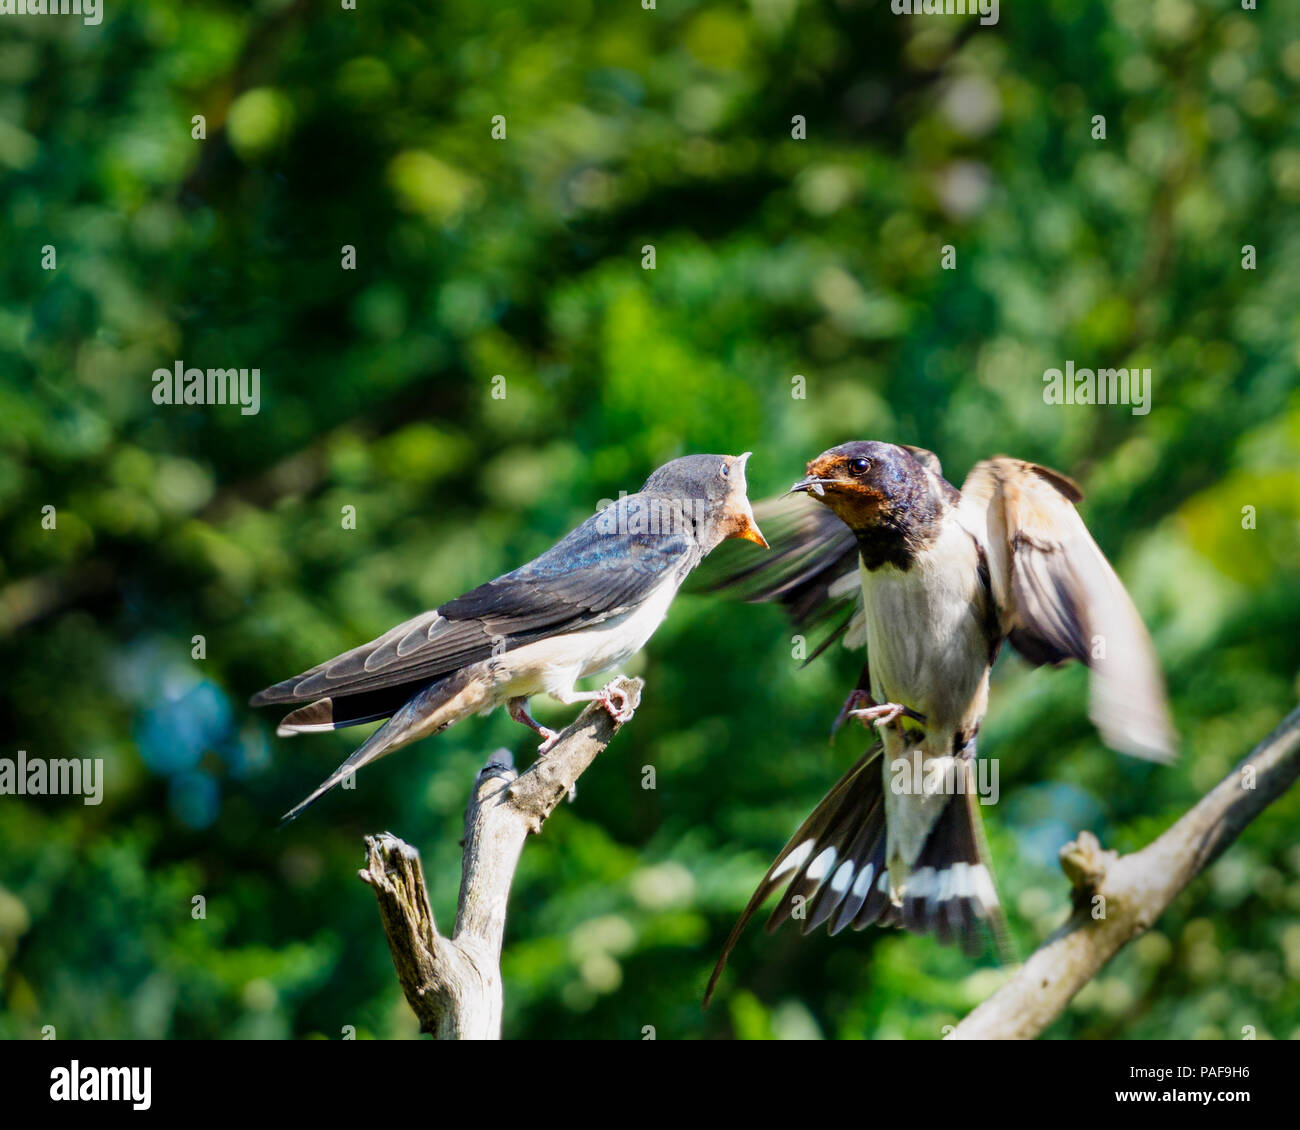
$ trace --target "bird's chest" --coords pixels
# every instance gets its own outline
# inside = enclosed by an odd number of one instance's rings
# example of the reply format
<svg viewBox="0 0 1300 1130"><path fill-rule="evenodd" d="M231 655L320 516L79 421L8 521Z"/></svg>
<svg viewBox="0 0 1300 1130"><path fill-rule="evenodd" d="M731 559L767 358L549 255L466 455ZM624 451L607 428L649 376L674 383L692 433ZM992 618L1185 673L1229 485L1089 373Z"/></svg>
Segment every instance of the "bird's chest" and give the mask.
<svg viewBox="0 0 1300 1130"><path fill-rule="evenodd" d="M926 731L959 729L981 695L987 673L989 646L984 625L986 592L979 578L977 551L972 540L960 528L941 535L931 547L917 554L907 570L886 563L872 571L860 566L866 620L868 660L873 696L879 702L898 702L926 716Z"/></svg>
<svg viewBox="0 0 1300 1130"><path fill-rule="evenodd" d="M498 679L496 703L509 697L571 691L575 680L605 671L622 663L642 648L665 617L680 584L677 576L669 576L633 608L585 628L548 637L509 651L503 664L504 676Z"/></svg>
<svg viewBox="0 0 1300 1130"><path fill-rule="evenodd" d="M640 651L664 619L680 584L679 576L671 575L666 577L632 609L561 639L559 647L571 663L581 669L578 677L592 675L616 666Z"/></svg>
<svg viewBox="0 0 1300 1130"><path fill-rule="evenodd" d="M624 662L643 647L663 621L680 585L675 576L665 578L636 608L581 632L581 640L575 642L575 657L579 657L581 672L580 677L601 672Z"/></svg>

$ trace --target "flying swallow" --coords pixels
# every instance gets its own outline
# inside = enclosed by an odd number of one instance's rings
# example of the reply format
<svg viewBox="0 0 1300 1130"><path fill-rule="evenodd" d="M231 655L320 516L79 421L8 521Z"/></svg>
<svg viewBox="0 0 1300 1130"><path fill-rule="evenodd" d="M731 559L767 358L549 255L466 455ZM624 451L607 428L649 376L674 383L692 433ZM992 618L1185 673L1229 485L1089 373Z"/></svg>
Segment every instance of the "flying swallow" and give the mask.
<svg viewBox="0 0 1300 1130"><path fill-rule="evenodd" d="M507 704L511 717L542 735L547 750L559 735L536 722L526 710L529 696L546 692L566 705L599 700L620 721L626 716L627 700L617 688L575 691L577 680L616 667L641 649L661 623L683 580L723 539L741 538L767 548L745 493L747 452L741 456L693 455L671 461L654 472L639 491L601 510L535 560L397 626L380 637L254 695L250 705L302 703L278 725L281 737L388 719L321 786L284 816L291 820L350 773L375 760L467 717Z"/></svg>
<svg viewBox="0 0 1300 1130"><path fill-rule="evenodd" d="M1133 603L1074 508L1083 495L1070 479L1044 467L1001 455L975 465L959 491L944 479L938 457L922 448L852 441L813 458L790 492L807 497L758 507L776 548L760 565L742 569L723 582L754 601L782 601L801 630L836 615L840 619L814 656L836 637L867 652L868 662L840 717L854 717L878 730L880 739L832 789L778 855L727 941L707 989L710 996L730 952L751 916L781 883L789 884L767 924L770 932L797 908L806 934L828 920L832 935L849 925L899 924L977 949L981 919L1000 937L1002 917L975 797L976 738L987 707L990 670L1005 640L1034 666L1077 660L1090 668L1090 716L1107 744L1126 753L1159 760L1173 758L1175 740L1155 651Z"/></svg>

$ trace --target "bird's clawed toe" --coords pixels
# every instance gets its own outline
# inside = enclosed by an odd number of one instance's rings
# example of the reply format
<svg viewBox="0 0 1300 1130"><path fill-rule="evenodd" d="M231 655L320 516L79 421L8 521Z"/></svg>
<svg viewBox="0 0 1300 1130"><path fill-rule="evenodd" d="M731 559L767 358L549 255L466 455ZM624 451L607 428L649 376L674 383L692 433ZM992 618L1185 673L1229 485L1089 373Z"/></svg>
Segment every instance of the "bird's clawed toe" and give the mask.
<svg viewBox="0 0 1300 1130"><path fill-rule="evenodd" d="M832 740L850 716L854 716L856 711L863 707L875 706L874 701L868 692L860 688L855 688L846 699L831 727L830 736Z"/></svg>
<svg viewBox="0 0 1300 1130"><path fill-rule="evenodd" d="M631 706L628 694L620 687L611 685L602 689L599 700L616 723L625 723L633 716L634 711Z"/></svg>
<svg viewBox="0 0 1300 1130"><path fill-rule="evenodd" d="M901 717L907 717L921 723L925 721L924 716L899 703L886 703L848 710L847 715L858 719L868 726L882 727L893 724Z"/></svg>

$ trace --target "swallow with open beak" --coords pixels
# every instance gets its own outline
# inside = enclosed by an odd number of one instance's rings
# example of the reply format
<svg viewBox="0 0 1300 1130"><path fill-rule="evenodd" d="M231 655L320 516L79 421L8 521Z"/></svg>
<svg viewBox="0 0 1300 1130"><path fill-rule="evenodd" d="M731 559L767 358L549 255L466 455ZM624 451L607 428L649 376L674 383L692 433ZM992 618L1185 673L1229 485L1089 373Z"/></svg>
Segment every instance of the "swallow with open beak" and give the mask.
<svg viewBox="0 0 1300 1130"><path fill-rule="evenodd" d="M708 986L709 995L749 918L782 882L788 887L768 923L769 931L797 909L806 933L829 921L832 935L849 925L900 924L978 949L980 919L1000 934L1000 906L983 842L974 777L977 734L987 706L990 670L1005 640L1034 666L1079 660L1090 668L1090 716L1109 746L1139 756L1167 761L1174 755L1175 737L1152 644L1130 597L1074 509L1083 496L1071 479L1046 468L1002 455L975 465L959 491L944 479L938 457L922 448L852 441L813 458L791 492L806 497L758 507L776 547L760 566L741 569L719 587L736 587L750 600L780 600L801 629L832 615L842 617L818 652L834 637L866 649L868 662L840 717L854 717L878 731L880 740L841 778L778 855L729 938Z"/></svg>
<svg viewBox="0 0 1300 1130"><path fill-rule="evenodd" d="M544 751L558 735L535 721L526 710L529 696L546 692L565 704L598 700L621 721L628 705L617 688L575 691L577 680L616 667L641 649L659 626L684 579L723 539L742 538L767 548L746 496L746 453L740 456L696 455L675 459L656 470L639 491L601 510L535 560L391 629L380 637L254 695L251 705L303 703L284 718L277 731L281 737L388 719L322 785L284 817L290 820L356 769L469 716L506 704L512 717L542 735Z"/></svg>

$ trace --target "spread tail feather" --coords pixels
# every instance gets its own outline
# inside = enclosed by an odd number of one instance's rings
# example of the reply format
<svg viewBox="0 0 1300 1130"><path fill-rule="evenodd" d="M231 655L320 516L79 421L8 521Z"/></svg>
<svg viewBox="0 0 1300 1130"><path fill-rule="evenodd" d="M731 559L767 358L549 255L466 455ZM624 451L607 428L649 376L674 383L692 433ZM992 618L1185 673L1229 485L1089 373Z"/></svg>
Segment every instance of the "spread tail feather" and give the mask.
<svg viewBox="0 0 1300 1130"><path fill-rule="evenodd" d="M985 929L992 934L999 958L1007 962L1011 957L1009 934L993 876L976 793L972 763L966 759L960 763L966 775L965 788L951 797L936 821L900 893L902 926L910 930L935 934L942 944L957 943L969 955L978 954L983 945Z"/></svg>
<svg viewBox="0 0 1300 1130"><path fill-rule="evenodd" d="M729 935L709 980L704 999L707 1007L731 953L752 917L775 889L789 877L788 898L783 898L767 922L767 930L772 931L787 915L787 906L796 894L804 894L835 868L827 866L827 851L834 851L837 834L842 838L849 824L860 828L862 835L854 838L854 842L874 837L880 841L880 858L883 863L884 828L882 776L880 764L883 746L876 744L840 779L790 839L769 868Z"/></svg>
<svg viewBox="0 0 1300 1130"><path fill-rule="evenodd" d="M993 879L973 788L953 796L940 814L901 892L892 891L886 861L887 842L881 745L874 745L835 785L777 856L729 935L708 983L703 1003L707 1006L733 949L753 915L780 885L789 883L765 925L770 933L789 917L801 921L805 935L829 920L832 936L850 925L858 931L872 924L901 925L910 930L934 933L942 943L959 942L967 952L978 952L982 940L981 922L993 932L1002 959L1008 954L1004 920Z"/></svg>

